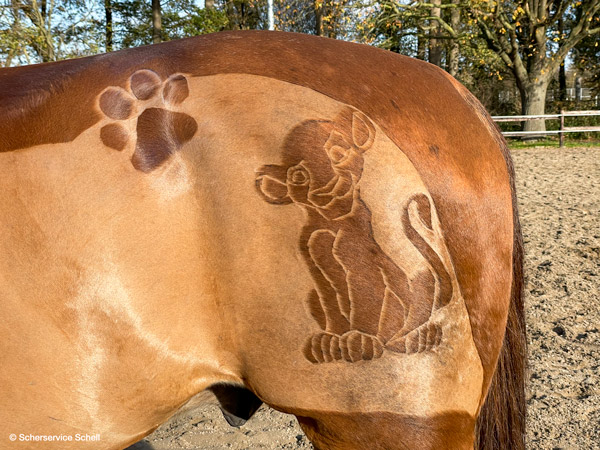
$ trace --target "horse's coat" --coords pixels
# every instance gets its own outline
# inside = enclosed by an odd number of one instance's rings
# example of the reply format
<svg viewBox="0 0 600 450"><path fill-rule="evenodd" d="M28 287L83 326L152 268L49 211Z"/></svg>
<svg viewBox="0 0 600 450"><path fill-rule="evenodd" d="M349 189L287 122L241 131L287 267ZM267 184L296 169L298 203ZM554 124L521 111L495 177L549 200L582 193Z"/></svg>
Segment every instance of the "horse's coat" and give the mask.
<svg viewBox="0 0 600 450"><path fill-rule="evenodd" d="M362 46L298 35L248 32L222 34L61 63L0 71L0 310L5 319L0 325L0 402L0 439L10 433L67 434L80 430L101 435L101 448L120 448L145 436L199 392L224 383L245 386L270 405L297 415L308 436L320 448L468 448L473 445L476 420L484 402L502 345L511 295L518 300L519 244L509 161L500 136L471 95L440 70L426 64ZM253 398L240 414L229 400L220 400L232 424L255 411ZM522 372L498 375L520 381ZM505 347L502 358L521 358ZM516 412L507 426L520 425ZM518 439L506 445L519 448Z"/></svg>

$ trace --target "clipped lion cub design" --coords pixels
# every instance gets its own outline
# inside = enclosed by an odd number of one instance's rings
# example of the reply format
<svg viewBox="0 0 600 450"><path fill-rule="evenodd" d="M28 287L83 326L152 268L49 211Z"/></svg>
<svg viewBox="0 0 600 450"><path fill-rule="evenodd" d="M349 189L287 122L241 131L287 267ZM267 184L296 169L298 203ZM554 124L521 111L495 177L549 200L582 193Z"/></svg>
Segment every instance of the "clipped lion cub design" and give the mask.
<svg viewBox="0 0 600 450"><path fill-rule="evenodd" d="M308 303L312 315L322 330L309 338L304 349L305 358L315 363L343 360L351 362L379 358L385 350L408 354L429 350L440 343L442 335L440 326L429 321L432 311L448 304L453 294L451 277L439 256L412 225L416 221L432 231L431 202L425 194L414 194L403 207L403 225L408 238L430 265L410 281L403 270L383 251L374 238L370 210L361 198L359 185L364 163L363 155L374 144L376 129L370 119L359 111L348 108L335 120L307 120L296 126L285 139L281 165L266 165L257 170L256 184L258 191L267 202L277 205L293 204L304 209L308 217L300 237L300 248L315 284L315 289L309 294Z"/></svg>

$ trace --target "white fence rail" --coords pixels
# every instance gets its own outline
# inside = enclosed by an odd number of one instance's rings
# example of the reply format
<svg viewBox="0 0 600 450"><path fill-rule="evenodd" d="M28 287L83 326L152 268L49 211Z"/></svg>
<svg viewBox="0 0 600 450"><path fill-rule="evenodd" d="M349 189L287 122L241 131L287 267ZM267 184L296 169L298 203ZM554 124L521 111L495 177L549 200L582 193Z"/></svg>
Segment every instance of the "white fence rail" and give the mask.
<svg viewBox="0 0 600 450"><path fill-rule="evenodd" d="M560 146L564 147L564 134L576 132L600 132L600 126L585 126L565 127L565 117L600 116L600 111L562 111L558 114L532 115L508 116L491 116L495 122L521 122L535 120L560 120L560 130L538 131L515 131L501 132L506 137L512 137L532 135L540 136L541 135L559 135Z"/></svg>

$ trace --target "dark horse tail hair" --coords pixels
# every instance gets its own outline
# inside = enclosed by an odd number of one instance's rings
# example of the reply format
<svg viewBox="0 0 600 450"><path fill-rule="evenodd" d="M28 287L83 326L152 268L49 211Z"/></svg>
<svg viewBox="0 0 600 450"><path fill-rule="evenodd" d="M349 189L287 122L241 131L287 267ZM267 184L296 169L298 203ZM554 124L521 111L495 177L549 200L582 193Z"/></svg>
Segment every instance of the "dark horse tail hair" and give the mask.
<svg viewBox="0 0 600 450"><path fill-rule="evenodd" d="M513 215L513 267L511 297L505 334L497 366L490 385L486 399L476 423L476 435L475 450L496 450L500 449L525 450L525 431L526 413L525 380L527 365L527 350L526 331L523 296L523 247L521 229L518 214L513 163L507 146L499 131L492 122L496 130L496 139L500 145L508 168L512 193Z"/></svg>

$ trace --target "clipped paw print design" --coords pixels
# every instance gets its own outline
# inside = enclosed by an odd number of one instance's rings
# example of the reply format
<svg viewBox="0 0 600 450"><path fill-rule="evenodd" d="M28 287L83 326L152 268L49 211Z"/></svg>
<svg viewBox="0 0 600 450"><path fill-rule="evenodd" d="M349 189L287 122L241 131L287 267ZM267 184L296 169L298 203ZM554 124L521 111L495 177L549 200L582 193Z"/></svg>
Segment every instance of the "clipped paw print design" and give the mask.
<svg viewBox="0 0 600 450"><path fill-rule="evenodd" d="M194 136L197 130L197 122L187 114L169 109L179 106L189 95L189 89L186 77L180 74L172 75L164 81L153 70L137 70L130 78L130 90L114 86L109 87L99 96L99 107L105 116L115 121L102 127L100 134L102 142L108 147L120 151L126 148L130 141L135 140L135 149L131 160L135 169L148 173L157 168ZM135 133L129 131L127 125L117 122L127 120L137 115L137 123Z"/></svg>

